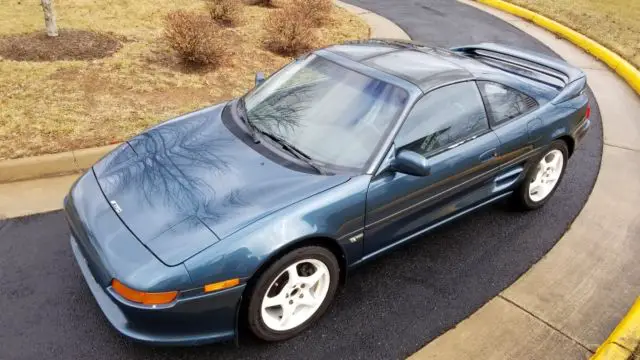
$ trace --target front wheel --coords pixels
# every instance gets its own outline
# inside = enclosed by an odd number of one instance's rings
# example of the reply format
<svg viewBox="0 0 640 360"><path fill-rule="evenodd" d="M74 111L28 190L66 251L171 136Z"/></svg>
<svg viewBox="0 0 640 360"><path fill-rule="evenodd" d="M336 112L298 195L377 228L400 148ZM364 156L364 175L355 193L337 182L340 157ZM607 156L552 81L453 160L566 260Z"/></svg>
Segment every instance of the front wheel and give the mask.
<svg viewBox="0 0 640 360"><path fill-rule="evenodd" d="M335 296L339 280L339 265L333 253L322 247L310 246L297 249L285 255L274 263L260 275L251 294L249 302L247 317L250 330L259 338L268 341L280 341L296 336L308 327L325 312Z"/></svg>
<svg viewBox="0 0 640 360"><path fill-rule="evenodd" d="M544 205L555 192L564 175L568 157L568 151L566 143L562 140L558 140L553 142L549 148L539 157L537 162L529 171L523 183L515 195L514 199L519 207L526 210L536 209Z"/></svg>

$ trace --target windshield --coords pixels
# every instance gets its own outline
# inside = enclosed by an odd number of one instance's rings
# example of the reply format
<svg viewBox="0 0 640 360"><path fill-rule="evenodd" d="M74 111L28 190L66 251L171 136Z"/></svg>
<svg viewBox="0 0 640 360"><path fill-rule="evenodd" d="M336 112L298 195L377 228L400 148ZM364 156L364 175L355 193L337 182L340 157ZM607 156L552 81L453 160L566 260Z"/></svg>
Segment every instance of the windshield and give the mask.
<svg viewBox="0 0 640 360"><path fill-rule="evenodd" d="M393 122L399 115L405 106L408 96L404 90L380 80L374 79L339 65L316 55L312 55L304 59L293 62L271 77L266 82L245 96L246 115L249 121L262 132L268 133L284 140L317 162L344 168L362 169L367 163Z"/></svg>

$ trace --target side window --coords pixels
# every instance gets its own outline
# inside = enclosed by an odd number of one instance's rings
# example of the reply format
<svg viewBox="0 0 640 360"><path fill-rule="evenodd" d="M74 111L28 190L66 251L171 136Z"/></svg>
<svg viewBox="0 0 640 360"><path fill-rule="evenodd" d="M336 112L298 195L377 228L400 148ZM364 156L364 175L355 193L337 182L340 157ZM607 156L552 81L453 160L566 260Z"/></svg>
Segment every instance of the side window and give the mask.
<svg viewBox="0 0 640 360"><path fill-rule="evenodd" d="M488 123L482 99L474 82L465 82L447 86L430 92L418 101L405 121L396 138L395 143L397 148L412 150L425 156L488 130Z"/></svg>
<svg viewBox="0 0 640 360"><path fill-rule="evenodd" d="M537 102L531 97L518 91L494 82L484 81L479 81L478 84L487 108L488 115L492 126L499 125L534 109L538 106Z"/></svg>

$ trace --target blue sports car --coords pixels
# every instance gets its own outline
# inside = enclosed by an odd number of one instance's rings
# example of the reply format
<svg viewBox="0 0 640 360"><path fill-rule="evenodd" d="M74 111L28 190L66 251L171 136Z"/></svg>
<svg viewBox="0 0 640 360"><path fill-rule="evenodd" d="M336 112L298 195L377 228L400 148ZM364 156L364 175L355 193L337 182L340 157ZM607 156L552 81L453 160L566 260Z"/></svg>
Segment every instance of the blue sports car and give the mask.
<svg viewBox="0 0 640 360"><path fill-rule="evenodd" d="M265 341L285 340L301 332L324 314L349 270L435 228L487 204L509 196L521 209L538 209L554 194L573 151L590 126L585 73L560 60L490 43L444 50L396 40L370 40L331 46L300 57L268 78L256 75L256 87L242 97L164 122L129 140L99 161L75 183L65 201L65 211L71 230L71 246L84 277L106 318L121 333L136 340L156 344L188 345L235 339L241 326Z"/></svg>

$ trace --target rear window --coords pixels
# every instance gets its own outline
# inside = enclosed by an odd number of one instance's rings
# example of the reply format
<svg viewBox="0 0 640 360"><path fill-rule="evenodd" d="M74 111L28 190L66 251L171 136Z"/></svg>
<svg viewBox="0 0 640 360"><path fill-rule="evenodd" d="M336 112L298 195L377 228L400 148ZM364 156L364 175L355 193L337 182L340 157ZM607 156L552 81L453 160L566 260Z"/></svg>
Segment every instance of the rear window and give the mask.
<svg viewBox="0 0 640 360"><path fill-rule="evenodd" d="M494 82L484 81L478 81L479 86L486 108L489 119L492 126L497 126L519 116L529 112L537 108L538 104L535 99L514 89L508 87Z"/></svg>

